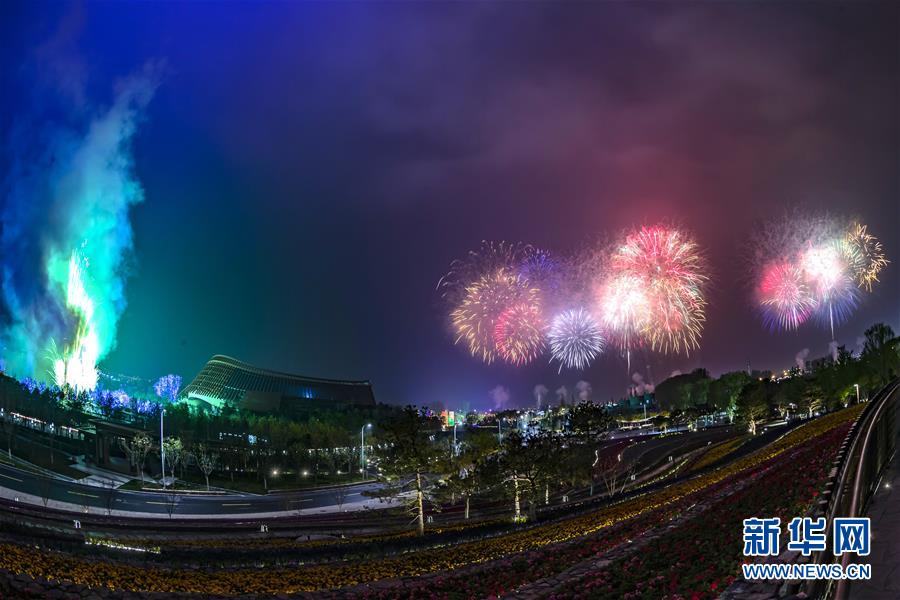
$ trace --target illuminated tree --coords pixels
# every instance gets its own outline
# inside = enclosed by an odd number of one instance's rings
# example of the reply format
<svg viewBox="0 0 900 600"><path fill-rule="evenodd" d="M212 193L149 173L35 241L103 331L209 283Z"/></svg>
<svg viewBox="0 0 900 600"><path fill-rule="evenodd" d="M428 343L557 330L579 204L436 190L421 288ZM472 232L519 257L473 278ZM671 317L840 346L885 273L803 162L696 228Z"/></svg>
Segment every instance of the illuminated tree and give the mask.
<svg viewBox="0 0 900 600"><path fill-rule="evenodd" d="M140 476L142 487L144 482L144 477L143 468L146 457L152 445L152 441L146 433L140 433L134 436L130 443L123 438L119 438L120 446L129 459L130 464L138 470Z"/></svg>
<svg viewBox="0 0 900 600"><path fill-rule="evenodd" d="M760 381L752 381L743 389L739 398L737 408L740 419L747 424L749 432L754 436L757 432L757 426L768 414L768 397L765 383Z"/></svg>
<svg viewBox="0 0 900 600"><path fill-rule="evenodd" d="M408 406L380 426L379 439L381 443L375 450L376 462L382 487L378 495L382 497L404 497L406 492L412 492L407 503L408 508L416 518L418 535L424 535L424 501L431 496L436 487L437 482L434 475L443 472L447 466L447 452L430 439L439 429L439 420L424 415L414 407Z"/></svg>
<svg viewBox="0 0 900 600"><path fill-rule="evenodd" d="M464 500L464 518L469 519L471 497L486 487L491 477L489 459L498 449L497 437L491 432L473 430L468 432L459 454L452 459L450 469L451 473L446 482L445 492L454 496L458 493Z"/></svg>
<svg viewBox="0 0 900 600"><path fill-rule="evenodd" d="M181 375L169 374L159 378L154 385L154 389L157 395L162 399L170 403L176 403L182 383Z"/></svg>
<svg viewBox="0 0 900 600"><path fill-rule="evenodd" d="M170 469L174 484L177 467L184 458L184 448L181 439L174 437L166 437L163 442L163 446L165 451L165 463Z"/></svg>

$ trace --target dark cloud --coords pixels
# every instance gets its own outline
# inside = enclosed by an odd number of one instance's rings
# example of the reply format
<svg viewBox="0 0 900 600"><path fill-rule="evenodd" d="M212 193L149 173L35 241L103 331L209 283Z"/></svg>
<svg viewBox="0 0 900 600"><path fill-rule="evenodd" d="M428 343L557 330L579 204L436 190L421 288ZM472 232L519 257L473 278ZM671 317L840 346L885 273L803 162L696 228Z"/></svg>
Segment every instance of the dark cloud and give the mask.
<svg viewBox="0 0 900 600"><path fill-rule="evenodd" d="M449 262L485 238L533 242L564 254L629 225L664 220L692 229L706 249L714 276L703 349L687 358L635 357L661 374L704 365L715 371L747 366L784 368L794 363L797 348L824 348L829 334L810 326L793 335L771 336L761 327L744 286L743 249L755 222L783 215L786 209L858 214L884 240L888 254L899 257L897 160L900 135L900 8L891 3L699 3L695 4L532 3L442 3L210 5L85 5L77 52L73 80L108 81L153 57L164 56L173 70L150 109L149 122L137 140L136 159L148 200L135 212L135 244L140 269L129 285L129 306L110 368L147 375L181 370L188 378L212 352L229 352L252 362L324 376L372 377L380 398L397 402L489 405L484 392L503 380L513 404L530 405L536 381L555 389L589 379L595 400L621 394L631 382L623 361L608 355L586 374L559 375L541 363L522 370L476 364L447 338L434 284ZM871 321L886 320L900 328L896 300L900 280L892 263L880 288L838 333L850 345ZM65 16L37 18L35 9L16 13L34 48L65 29Z"/></svg>

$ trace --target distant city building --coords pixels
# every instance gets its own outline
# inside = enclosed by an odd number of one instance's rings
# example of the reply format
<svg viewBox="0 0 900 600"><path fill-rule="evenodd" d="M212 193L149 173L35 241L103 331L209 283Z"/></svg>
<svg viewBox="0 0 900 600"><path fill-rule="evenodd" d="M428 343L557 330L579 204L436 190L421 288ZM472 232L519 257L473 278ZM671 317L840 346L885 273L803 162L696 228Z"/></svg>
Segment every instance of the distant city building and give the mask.
<svg viewBox="0 0 900 600"><path fill-rule="evenodd" d="M809 373L813 373L821 369L832 365L834 361L833 357L830 353L824 356L812 359L806 361L805 368L805 372Z"/></svg>
<svg viewBox="0 0 900 600"><path fill-rule="evenodd" d="M456 423L456 415L455 411L442 410L440 414L440 418L442 422L443 427L453 427Z"/></svg>
<svg viewBox="0 0 900 600"><path fill-rule="evenodd" d="M230 357L217 355L211 358L190 384L183 389L180 397L200 407L204 406L219 409L228 406L264 413L292 414L316 409L355 406L371 406L376 403L370 382L337 380L308 377L258 368Z"/></svg>

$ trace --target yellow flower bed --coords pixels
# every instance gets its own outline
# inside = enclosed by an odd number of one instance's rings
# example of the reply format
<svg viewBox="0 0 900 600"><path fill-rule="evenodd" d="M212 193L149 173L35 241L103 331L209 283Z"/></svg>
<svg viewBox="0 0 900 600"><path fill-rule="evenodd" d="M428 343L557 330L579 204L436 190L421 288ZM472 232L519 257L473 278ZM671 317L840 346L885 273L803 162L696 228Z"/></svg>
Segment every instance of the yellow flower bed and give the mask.
<svg viewBox="0 0 900 600"><path fill-rule="evenodd" d="M201 571L153 569L101 561L88 561L58 553L0 543L0 568L32 576L66 580L94 588L105 587L113 589L227 595L246 593L267 594L300 592L350 586L382 579L417 576L489 561L593 533L622 521L668 505L742 471L753 468L809 439L857 417L862 406L855 407L822 417L795 429L764 448L712 472L664 489L642 495L592 513L498 537L441 548L433 548L398 556L364 562L307 566L290 569Z"/></svg>
<svg viewBox="0 0 900 600"><path fill-rule="evenodd" d="M690 467L689 472L693 472L701 470L733 452L750 438L746 434L735 438L717 443L711 447Z"/></svg>

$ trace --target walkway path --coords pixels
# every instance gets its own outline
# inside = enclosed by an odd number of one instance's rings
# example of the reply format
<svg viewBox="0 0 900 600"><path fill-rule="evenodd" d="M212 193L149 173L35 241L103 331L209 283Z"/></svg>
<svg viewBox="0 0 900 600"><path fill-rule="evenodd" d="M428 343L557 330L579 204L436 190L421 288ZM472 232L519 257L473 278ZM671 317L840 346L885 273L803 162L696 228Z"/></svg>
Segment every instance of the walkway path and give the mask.
<svg viewBox="0 0 900 600"><path fill-rule="evenodd" d="M853 583L850 588L850 600L894 600L900 597L900 424L895 413L895 427L897 431L897 451L890 466L883 477L880 488L876 493L870 506L868 515L871 519L872 547L868 561L872 566L872 577L870 581Z"/></svg>

